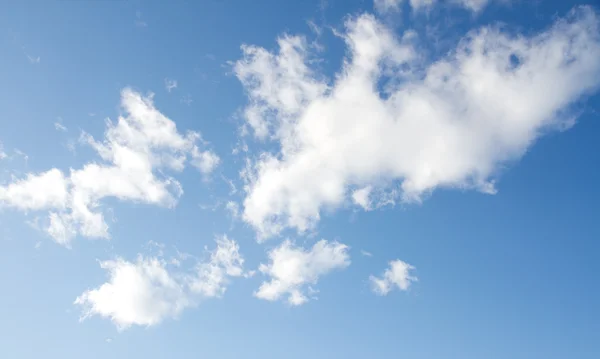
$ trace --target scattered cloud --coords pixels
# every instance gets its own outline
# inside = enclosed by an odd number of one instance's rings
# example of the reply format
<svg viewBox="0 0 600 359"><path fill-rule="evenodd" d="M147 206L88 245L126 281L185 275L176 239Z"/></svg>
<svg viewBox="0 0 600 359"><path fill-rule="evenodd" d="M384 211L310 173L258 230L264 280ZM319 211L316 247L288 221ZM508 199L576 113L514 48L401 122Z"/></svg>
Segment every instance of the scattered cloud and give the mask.
<svg viewBox="0 0 600 359"><path fill-rule="evenodd" d="M194 267L186 271L181 270L178 266L172 267L169 262L161 257L147 257L139 255L136 261L132 262L119 258L99 263L102 269L108 272L109 278L107 282L94 289L88 290L75 299L74 304L82 308L82 321L94 315L109 319L122 331L133 325L146 326L156 325L169 318L177 318L184 309L196 306L202 299L220 297L225 293L230 278L243 276L243 259L239 251L239 247L235 241L224 236L217 239L217 246L210 254L210 258L206 261L197 263Z"/></svg>
<svg viewBox="0 0 600 359"><path fill-rule="evenodd" d="M413 266L400 260L394 260L389 263L389 268L385 270L385 271L381 277L371 276L370 275L369 280L372 286L372 290L377 294L383 296L388 294L391 290L396 288L403 291L408 290L412 283L417 281L418 279L411 275L411 271L415 269Z"/></svg>
<svg viewBox="0 0 600 359"><path fill-rule="evenodd" d="M223 181L227 183L230 189L229 194L229 196L231 196L235 195L238 191L238 190L233 180L230 179L225 177L226 176L222 176Z"/></svg>
<svg viewBox="0 0 600 359"><path fill-rule="evenodd" d="M67 127L65 127L62 123L62 119L60 118L59 117L55 123L54 121L54 126L57 131L66 132L68 131Z"/></svg>
<svg viewBox="0 0 600 359"><path fill-rule="evenodd" d="M400 12L402 4L406 2L403 0L374 0L374 7L376 11L382 14L389 13ZM491 0L449 0L449 4L462 7L475 13L480 12ZM433 6L437 4L438 0L407 0L413 10L418 11L431 9Z"/></svg>
<svg viewBox="0 0 600 359"><path fill-rule="evenodd" d="M371 206L370 195L372 190L371 186L367 186L360 189L355 190L352 194L352 199L354 203L355 204L361 207L366 211L372 210Z"/></svg>
<svg viewBox="0 0 600 359"><path fill-rule="evenodd" d="M13 151L15 156L21 157L25 163L26 164L28 163L29 157L27 154L19 149L15 148Z"/></svg>
<svg viewBox="0 0 600 359"><path fill-rule="evenodd" d="M347 246L337 242L329 242L325 240L321 240L308 250L295 246L291 241L287 240L268 253L269 263L260 265L259 270L262 274L271 277L270 281L265 281L254 294L258 298L270 301L280 300L282 296L287 296L287 301L290 305L297 306L303 304L309 300L306 291L310 295L316 293L309 285L316 285L320 277L336 269L343 269L350 265L350 259Z"/></svg>
<svg viewBox="0 0 600 359"><path fill-rule="evenodd" d="M2 142L0 142L0 160L6 159L8 156L4 150Z"/></svg>
<svg viewBox="0 0 600 359"><path fill-rule="evenodd" d="M454 0L453 2L458 4L469 10L473 11L474 12L479 12L491 1L489 0Z"/></svg>
<svg viewBox="0 0 600 359"><path fill-rule="evenodd" d="M278 52L270 52L263 48L246 45L242 46L243 58L235 63L234 72L245 88L249 100L244 112L245 124L260 141L274 141L278 150L261 154L250 160L243 174L246 184L246 197L243 203L243 217L256 231L260 240L276 235L286 228L294 228L301 233L314 228L323 208L335 209L350 197L358 204L371 209L371 203L419 202L438 188L474 189L484 193L495 193L495 181L502 166L520 159L541 135L564 128L564 122L574 123L569 106L596 89L600 83L600 44L598 15L589 7L579 7L545 31L533 36L512 36L494 26L484 27L471 32L461 40L456 49L435 63L424 63L414 32L398 36L372 16L367 14L349 18L344 35L349 54L339 74L331 82L310 68L311 51L302 37L286 35L278 39Z"/></svg>
<svg viewBox="0 0 600 359"><path fill-rule="evenodd" d="M400 7L404 0L374 0L374 7L377 12L384 13L396 12L400 11Z"/></svg>
<svg viewBox="0 0 600 359"><path fill-rule="evenodd" d="M239 218L240 212L239 208L239 204L233 201L228 201L225 206L225 209L229 212L232 217L232 218L236 219Z"/></svg>
<svg viewBox="0 0 600 359"><path fill-rule="evenodd" d="M137 27L144 28L148 26L147 22L142 19L142 14L140 11L136 11L136 18L134 22L135 26Z"/></svg>
<svg viewBox="0 0 600 359"><path fill-rule="evenodd" d="M219 165L221 161L219 157L211 150L201 151L196 147L192 151L192 157L191 164L199 170L203 174L207 175L213 172L215 168Z"/></svg>
<svg viewBox="0 0 600 359"><path fill-rule="evenodd" d="M40 56L36 56L26 55L28 59L31 64L39 64L41 60Z"/></svg>
<svg viewBox="0 0 600 359"><path fill-rule="evenodd" d="M180 101L182 101L180 102L189 106L193 103L192 95L188 94L182 97Z"/></svg>
<svg viewBox="0 0 600 359"><path fill-rule="evenodd" d="M5 186L0 186L0 205L25 210L49 210L46 231L56 242L67 245L76 234L94 238L109 238L108 227L101 209L101 199L113 197L123 201L131 201L167 207L174 207L183 191L178 181L164 173L168 170L175 172L182 171L189 159L204 175L218 163L216 155L197 156L208 152L199 150L200 134L192 131L182 134L178 132L175 123L155 108L151 96L145 97L130 89L124 89L121 94L121 105L125 115L119 117L117 123L107 120L104 138L99 142L86 132L82 134L81 141L95 150L103 162L91 161L79 169L71 169L68 175L55 168L39 174L28 174L26 178L15 181Z"/></svg>
<svg viewBox="0 0 600 359"><path fill-rule="evenodd" d="M361 250L360 253L364 256L368 257L372 257L373 255L373 254L365 250Z"/></svg>
<svg viewBox="0 0 600 359"><path fill-rule="evenodd" d="M165 80L165 87L168 93L169 91L169 93L173 90L177 88L178 84L176 80L167 78Z"/></svg>

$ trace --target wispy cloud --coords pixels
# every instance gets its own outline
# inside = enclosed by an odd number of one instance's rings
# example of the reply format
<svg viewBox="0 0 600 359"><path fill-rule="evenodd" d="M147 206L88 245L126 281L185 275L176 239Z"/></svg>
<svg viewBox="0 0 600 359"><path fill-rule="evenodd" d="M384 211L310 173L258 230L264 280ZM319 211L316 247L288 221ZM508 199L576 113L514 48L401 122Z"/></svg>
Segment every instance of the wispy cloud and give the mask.
<svg viewBox="0 0 600 359"><path fill-rule="evenodd" d="M3 145L0 141L0 160L7 158L9 156L4 152Z"/></svg>
<svg viewBox="0 0 600 359"><path fill-rule="evenodd" d="M59 117L55 123L54 121L54 126L57 131L66 132L68 131L67 127L65 127L62 123L62 118Z"/></svg>
<svg viewBox="0 0 600 359"><path fill-rule="evenodd" d="M192 104L193 100L191 95L189 94L185 95L181 98L181 103L183 103L189 106Z"/></svg>
<svg viewBox="0 0 600 359"><path fill-rule="evenodd" d="M169 91L169 93L173 90L177 88L178 84L176 80L167 78L165 80L165 87L168 93Z"/></svg>
<svg viewBox="0 0 600 359"><path fill-rule="evenodd" d="M136 11L136 18L134 22L135 26L143 28L148 26L147 22L145 22L142 18L142 14L140 11Z"/></svg>
<svg viewBox="0 0 600 359"><path fill-rule="evenodd" d="M41 60L40 56L38 56L26 55L28 59L31 64L39 64Z"/></svg>
<svg viewBox="0 0 600 359"><path fill-rule="evenodd" d="M365 250L361 250L360 253L364 256L368 257L372 257L373 255L373 254Z"/></svg>

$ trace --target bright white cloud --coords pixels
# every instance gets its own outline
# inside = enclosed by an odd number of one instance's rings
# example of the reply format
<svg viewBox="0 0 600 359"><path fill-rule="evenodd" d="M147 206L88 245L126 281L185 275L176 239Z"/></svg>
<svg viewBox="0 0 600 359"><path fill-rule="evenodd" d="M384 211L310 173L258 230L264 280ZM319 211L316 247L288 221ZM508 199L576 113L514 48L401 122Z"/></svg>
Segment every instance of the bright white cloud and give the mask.
<svg viewBox="0 0 600 359"><path fill-rule="evenodd" d="M29 174L26 178L16 181L4 187L0 187L0 205L14 207L21 210L42 210L52 208L66 208L68 198L67 181L62 172L56 169L52 169L38 175Z"/></svg>
<svg viewBox="0 0 600 359"><path fill-rule="evenodd" d="M275 140L279 147L278 153L264 153L248 165L242 176L247 182L242 218L256 229L260 239L275 235L285 228L294 228L301 232L312 228L318 222L322 208L339 208L356 189L372 188L369 199L375 203L394 203L396 198L408 202L418 202L437 188L473 189L487 193L495 193L494 178L502 165L519 159L544 133L563 128L564 122L573 121L568 106L596 89L600 82L600 40L597 14L590 7L580 7L539 35L514 37L493 27L486 27L469 33L450 54L434 63L424 64L416 49L414 32L397 38L371 15L364 15L349 19L344 37L350 53L341 72L330 82L309 69L308 48L302 38L286 36L278 40L279 52L273 53L259 47L243 46L244 57L236 63L235 72L245 88L249 98L245 121L257 137ZM353 199L365 200L364 191Z"/></svg>
<svg viewBox="0 0 600 359"><path fill-rule="evenodd" d="M109 273L109 280L97 288L86 291L75 300L75 304L82 307L82 320L92 316L98 316L110 319L120 330L125 329L133 325L146 326L156 325L168 318L176 318L184 309L196 306L201 299L223 296L230 277L238 277L244 274L242 267L244 261L239 252L239 247L236 242L224 236L217 240L217 248L211 253L208 261L199 263L189 272L170 266L169 262L159 257L151 257L139 256L135 262L130 262L120 258L100 263L101 267Z"/></svg>
<svg viewBox="0 0 600 359"><path fill-rule="evenodd" d="M177 88L178 84L176 80L167 78L165 80L165 90L166 88L167 92L171 92L172 90Z"/></svg>
<svg viewBox="0 0 600 359"><path fill-rule="evenodd" d="M307 290L309 295L316 292L310 285L316 285L320 277L336 269L341 269L349 266L350 262L347 246L337 242L319 241L309 250L296 246L286 239L280 246L275 248L268 253L270 262L266 264L261 264L258 271L270 277L270 281L263 282L254 295L259 298L270 301L280 300L282 296L287 296L287 302L294 306L301 305L310 299L307 295Z"/></svg>
<svg viewBox="0 0 600 359"><path fill-rule="evenodd" d="M411 275L411 271L415 269L413 266L400 260L394 260L389 263L389 268L385 270L385 271L381 277L371 276L369 279L372 286L372 290L379 295L387 295L392 289L396 288L400 290L405 291L409 289L410 285L418 280L417 278Z"/></svg>
<svg viewBox="0 0 600 359"><path fill-rule="evenodd" d="M372 186L366 186L366 187L356 190L352 193L352 199L355 204L361 207L365 210L367 211L372 210L370 197L372 188L370 187Z"/></svg>
<svg viewBox="0 0 600 359"><path fill-rule="evenodd" d="M0 204L24 210L50 210L47 231L58 243L67 244L78 233L86 237L109 238L108 226L101 210L101 200L108 197L168 207L174 206L183 191L178 181L165 174L165 170L182 171L189 160L205 174L214 168L219 161L218 157L208 150L199 151L200 134L195 132L179 133L174 122L153 107L152 96L144 97L128 88L121 92L121 103L124 114L114 123L107 119L107 129L101 142L85 132L80 138L97 152L103 162L89 162L79 169L71 169L68 176L55 168L41 174L29 174L26 178L0 187Z"/></svg>

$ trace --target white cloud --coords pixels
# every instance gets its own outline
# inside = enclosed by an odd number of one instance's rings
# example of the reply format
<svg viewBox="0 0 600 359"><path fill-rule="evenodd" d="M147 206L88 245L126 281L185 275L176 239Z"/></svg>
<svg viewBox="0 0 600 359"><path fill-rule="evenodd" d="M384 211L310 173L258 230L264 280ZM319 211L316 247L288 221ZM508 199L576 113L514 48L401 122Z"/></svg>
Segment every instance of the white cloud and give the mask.
<svg viewBox="0 0 600 359"><path fill-rule="evenodd" d="M211 255L209 262L198 265L196 269L197 274L190 279L189 284L192 292L199 294L205 297L221 297L225 292L229 277L239 277L244 275L243 266L244 260L240 253L238 244L234 241L229 239L225 236L220 237L222 238L217 239L218 247Z"/></svg>
<svg viewBox="0 0 600 359"><path fill-rule="evenodd" d="M20 150L16 148L13 151L16 156L21 157L26 164L27 164L29 157L27 154Z"/></svg>
<svg viewBox="0 0 600 359"><path fill-rule="evenodd" d="M465 8L470 10L474 12L478 12L482 10L489 2L491 0L454 0L454 2L461 5Z"/></svg>
<svg viewBox="0 0 600 359"><path fill-rule="evenodd" d="M203 174L207 175L213 172L216 167L220 164L221 160L213 151L209 150L203 151L199 151L197 147L195 147L191 154L192 157L191 164L197 168Z"/></svg>
<svg viewBox="0 0 600 359"><path fill-rule="evenodd" d="M400 11L401 7L405 0L374 0L374 7L377 12L385 14ZM488 4L490 0L451 0L447 2L453 5L460 6L468 10L475 12L479 12ZM416 11L431 9L436 4L438 0L408 0L410 7Z"/></svg>
<svg viewBox="0 0 600 359"><path fill-rule="evenodd" d="M26 55L28 59L31 64L39 64L41 60L40 56L36 56Z"/></svg>
<svg viewBox="0 0 600 359"><path fill-rule="evenodd" d="M3 145L1 141L0 144L0 160L7 158L8 156L4 151Z"/></svg>
<svg viewBox="0 0 600 359"><path fill-rule="evenodd" d="M68 129L59 121L58 121L54 123L54 126L57 131L66 132Z"/></svg>
<svg viewBox="0 0 600 359"><path fill-rule="evenodd" d="M182 97L180 101L185 104L189 106L193 103L192 95L188 94Z"/></svg>
<svg viewBox="0 0 600 359"><path fill-rule="evenodd" d="M242 176L247 181L243 212L243 219L255 228L260 239L275 235L285 228L294 228L301 232L311 229L319 221L322 208L336 208L343 204L353 191L371 186L370 201L392 203L398 198L406 202L418 202L437 188L473 189L486 193L495 193L494 181L499 170L504 164L517 160L545 133L562 128L565 121L573 121L568 106L596 89L600 82L600 41L597 15L590 7L582 7L574 10L566 19L558 20L550 29L532 37L512 36L493 27L486 27L469 33L452 53L432 64L423 63L415 45L414 33L397 38L371 15L363 15L350 19L344 36L350 53L341 72L331 82L312 72L307 64L310 54L302 38L289 36L278 39L279 53L271 53L259 47L243 46L244 57L236 63L235 70L249 97L245 120L258 138L275 140L279 147L278 153L263 153L246 168Z"/></svg>
<svg viewBox="0 0 600 359"><path fill-rule="evenodd" d="M403 291L407 291L412 283L418 280L416 277L412 276L410 272L415 269L413 266L400 260L394 260L389 262L389 268L385 270L385 271L381 277L371 276L369 278L374 292L379 295L387 295L392 289L397 288Z"/></svg>
<svg viewBox="0 0 600 359"><path fill-rule="evenodd" d="M232 218L237 219L239 216L239 204L233 201L228 201L225 206L226 210L231 214Z"/></svg>
<svg viewBox="0 0 600 359"><path fill-rule="evenodd" d="M65 208L68 200L67 181L62 172L56 169L52 169L38 175L28 174L26 178L16 181L4 187L0 187L0 205L12 207L25 211L30 210L42 210L52 208Z"/></svg>
<svg viewBox="0 0 600 359"><path fill-rule="evenodd" d="M368 211L372 209L371 204L370 196L372 188L371 186L367 186L360 189L356 190L352 193L352 199L355 204L361 207L365 210Z"/></svg>
<svg viewBox="0 0 600 359"><path fill-rule="evenodd" d="M124 201L138 202L167 207L173 207L182 193L181 185L175 179L164 174L166 169L176 172L184 170L187 160L192 160L195 165L202 164L199 168L204 174L218 162L216 155L209 156L208 160L198 159L197 153L213 153L208 151L200 152L197 144L201 135L195 132L179 133L174 122L155 109L151 96L144 97L130 89L124 89L121 94L121 104L125 115L119 117L117 123L107 120L107 128L102 141L97 141L89 134L82 134L82 141L90 145L102 159L103 163L89 162L79 169L71 169L68 177L56 168L40 174L30 174L24 179L0 187L0 203L23 210L50 210L47 231L57 242L66 245L78 233L86 237L109 238L108 227L101 209L101 199L111 197Z"/></svg>
<svg viewBox="0 0 600 359"><path fill-rule="evenodd" d="M287 295L287 302L291 305L298 306L309 300L305 292L309 290L309 294L316 292L309 286L317 284L320 277L336 269L341 269L349 266L350 262L347 246L337 242L319 241L309 250L294 245L287 239L280 246L275 248L268 253L270 264L260 264L259 271L265 275L271 277L270 281L264 282L254 294L258 298L270 301L275 301Z"/></svg>
<svg viewBox="0 0 600 359"><path fill-rule="evenodd" d="M189 272L170 267L168 262L160 257L145 257L140 255L134 263L121 258L100 263L101 267L109 273L109 280L97 288L86 291L73 302L82 308L82 320L95 315L110 319L121 331L133 325L146 326L156 325L168 318L177 318L184 309L196 306L203 298L219 297L224 294L230 277L238 277L243 275L243 260L236 242L224 236L217 240L217 248L212 252L208 261L199 263Z"/></svg>
<svg viewBox="0 0 600 359"><path fill-rule="evenodd" d="M167 78L165 80L165 87L167 91L168 92L170 93L173 89L177 88L178 84L176 80Z"/></svg>
<svg viewBox="0 0 600 359"><path fill-rule="evenodd" d="M396 12L400 10L400 7L404 0L374 0L374 6L375 10L381 13L383 13Z"/></svg>
<svg viewBox="0 0 600 359"><path fill-rule="evenodd" d="M362 255L368 257L372 257L373 255L373 254L365 250L362 250L360 251Z"/></svg>

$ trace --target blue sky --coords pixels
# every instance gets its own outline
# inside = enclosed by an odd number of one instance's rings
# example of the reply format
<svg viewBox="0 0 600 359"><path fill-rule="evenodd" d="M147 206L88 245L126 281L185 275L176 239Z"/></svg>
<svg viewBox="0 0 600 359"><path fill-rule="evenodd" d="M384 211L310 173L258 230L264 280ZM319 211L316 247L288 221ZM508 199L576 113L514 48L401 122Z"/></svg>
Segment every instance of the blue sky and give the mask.
<svg viewBox="0 0 600 359"><path fill-rule="evenodd" d="M0 15L0 63L4 71L0 101L0 312L1 357L11 358L307 358L597 358L600 354L600 293L597 276L600 231L594 220L600 210L598 124L600 72L600 12L596 2L493 0L236 1L170 2L113 0L6 3Z"/></svg>

